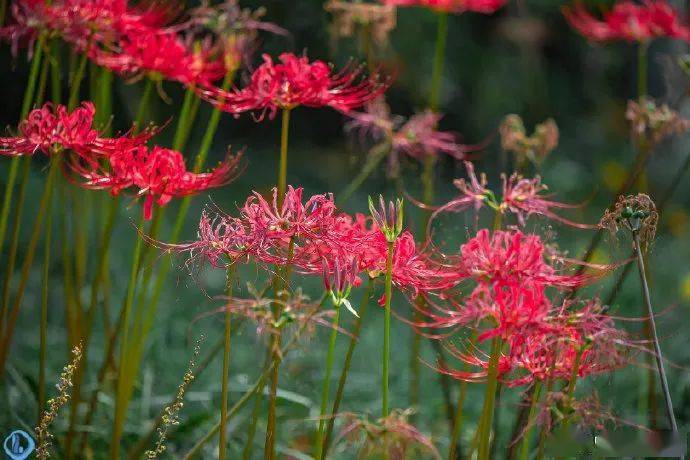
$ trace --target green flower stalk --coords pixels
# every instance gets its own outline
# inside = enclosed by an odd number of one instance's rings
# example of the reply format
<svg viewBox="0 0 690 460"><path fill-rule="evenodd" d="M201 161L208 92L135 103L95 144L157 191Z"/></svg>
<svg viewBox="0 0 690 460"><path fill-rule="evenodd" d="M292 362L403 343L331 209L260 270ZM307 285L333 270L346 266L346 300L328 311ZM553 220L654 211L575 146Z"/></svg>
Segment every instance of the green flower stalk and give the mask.
<svg viewBox="0 0 690 460"><path fill-rule="evenodd" d="M228 410L228 421L261 389L264 388L266 381L272 374L277 361L272 361L264 370L252 387L244 393L242 397ZM326 299L325 294L316 306L310 311L307 320L300 324L298 329L279 351L281 356L285 356L298 342L301 337L305 327L309 324L309 319L321 309ZM214 427L191 448L183 458L186 460L196 458L203 446L213 438L220 428L220 421Z"/></svg>
<svg viewBox="0 0 690 460"><path fill-rule="evenodd" d="M34 95L38 81L41 64L43 57L43 50L45 43L45 35L40 35L36 43L30 69L27 86L24 94L20 116L21 121L28 115L34 100ZM2 209L0 212L0 251L1 253L5 237L10 209L13 202L12 197L17 176L19 169L19 163L22 161L28 163L30 159L26 158L22 160L19 156L10 160L10 169L4 195Z"/></svg>
<svg viewBox="0 0 690 460"><path fill-rule="evenodd" d="M389 412L389 377L391 310L393 261L395 244L403 229L403 201L399 198L395 203L389 202L387 206L382 196L379 196L379 205L378 210L369 196L369 209L374 221L383 233L387 242L387 251L385 285L385 307L382 362L382 418L388 417Z"/></svg>
<svg viewBox="0 0 690 460"><path fill-rule="evenodd" d="M374 278L369 278L359 306L358 312L343 366L338 384L331 414L334 415L338 413L343 396L352 357L360 336L363 318L365 314L367 305L371 296L372 291L374 284ZM326 458L331 440L335 419L334 417L329 417L328 423L323 443L323 457Z"/></svg>
<svg viewBox="0 0 690 460"><path fill-rule="evenodd" d="M282 111L280 155L277 186L278 188L278 198L279 202L278 205L281 206L286 192L287 184L287 174L288 152L289 130L291 109L284 108Z"/></svg>
<svg viewBox="0 0 690 460"><path fill-rule="evenodd" d="M529 409L525 425L525 431L522 436L523 436L520 447L519 460L529 460L530 447L532 434L532 427L535 422L536 411L537 409L542 386L542 381L536 381L532 390L531 395Z"/></svg>
<svg viewBox="0 0 690 460"><path fill-rule="evenodd" d="M334 270L333 280L332 280L328 264L324 262L324 278L327 292L330 296L335 310L335 316L331 324L332 329L327 353L326 370L323 382L322 391L322 396L317 434L315 444L315 456L316 460L322 460L324 457L324 437L327 420L327 409L329 400L330 382L332 373L335 350L335 345L337 339L341 307L347 308L355 317L359 317L358 313L354 310L348 298L352 287L351 283L356 275L357 266L349 267L341 267L336 259Z"/></svg>
<svg viewBox="0 0 690 460"><path fill-rule="evenodd" d="M492 341L489 363L488 375L486 387L484 404L482 414L478 428L478 460L488 460L490 457L490 450L491 434L493 422L496 394L498 383L498 367L502 343L499 337L495 337Z"/></svg>
<svg viewBox="0 0 690 460"><path fill-rule="evenodd" d="M231 344L231 319L232 313L229 303L224 314L225 319L224 324L224 344L221 389L221 411L220 421L222 429L220 430L219 439L219 460L223 460L226 458L227 442L227 431L225 427L227 419L228 399L228 387L230 360ZM234 265L231 265L227 274L226 288L228 297L228 303L232 302L232 294L236 268Z"/></svg>

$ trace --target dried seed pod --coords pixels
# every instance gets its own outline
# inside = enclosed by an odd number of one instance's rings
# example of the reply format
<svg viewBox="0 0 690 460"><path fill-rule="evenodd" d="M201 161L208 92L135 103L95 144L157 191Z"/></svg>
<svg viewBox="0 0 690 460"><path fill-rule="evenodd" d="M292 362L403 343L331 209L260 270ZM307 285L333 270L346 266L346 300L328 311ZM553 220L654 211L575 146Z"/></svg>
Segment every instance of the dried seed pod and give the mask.
<svg viewBox="0 0 690 460"><path fill-rule="evenodd" d="M672 109L667 104L659 105L651 98L644 97L637 101L629 101L626 113L626 118L631 124L631 131L633 136L644 139L651 146L655 145L667 138L674 135L682 133L690 129L690 121L680 116L680 114Z"/></svg>
<svg viewBox="0 0 690 460"><path fill-rule="evenodd" d="M645 250L650 246L655 237L659 216L653 201L648 195L644 194L620 196L612 210L606 210L599 224L599 227L608 229L613 235L623 228L638 234L642 245Z"/></svg>

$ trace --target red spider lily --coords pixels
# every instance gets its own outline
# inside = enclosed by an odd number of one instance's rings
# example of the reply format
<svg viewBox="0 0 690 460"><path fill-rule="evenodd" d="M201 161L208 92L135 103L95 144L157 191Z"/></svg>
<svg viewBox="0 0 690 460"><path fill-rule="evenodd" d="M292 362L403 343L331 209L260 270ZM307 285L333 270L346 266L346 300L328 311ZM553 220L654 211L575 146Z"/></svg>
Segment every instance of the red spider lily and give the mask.
<svg viewBox="0 0 690 460"><path fill-rule="evenodd" d="M156 242L151 242L164 249L179 252L190 252L190 262L202 258L208 259L212 266L224 268L239 260L245 262L251 259L262 264L292 265L298 272L314 275L323 275L326 268L330 277L341 267L352 267L352 272L346 278L356 285L359 281L352 277L364 269L359 257L373 233L367 227L363 215L354 218L337 212L331 195L316 195L303 202L303 189L289 186L282 206L278 206L277 190L274 189L272 204L256 191L250 196L240 210L239 218L217 211L214 216L204 211L199 225L198 240L189 243L169 245Z"/></svg>
<svg viewBox="0 0 690 460"><path fill-rule="evenodd" d="M482 229L471 239L461 247L461 254L457 269L459 275L482 282L510 281L539 283L547 286L566 287L570 288L582 285L587 279L581 276L574 276L562 274L546 261L546 256L550 255L552 260L558 260L558 256L550 251L544 244L538 235L525 234L518 230L508 231L496 231L492 236L487 229Z"/></svg>
<svg viewBox="0 0 690 460"><path fill-rule="evenodd" d="M237 0L228 0L213 7L204 1L201 6L188 11L190 18L188 22L190 29L194 30L195 35L213 34L224 57L225 66L228 72L235 71L255 51L258 31L264 31L279 35L290 35L286 30L270 22L260 21L266 9L259 9L255 11L240 7Z"/></svg>
<svg viewBox="0 0 690 460"><path fill-rule="evenodd" d="M311 241L326 235L329 227L335 220L336 207L331 195L316 195L309 198L305 204L302 200L303 189L289 186L282 204L278 206L278 191L274 187L272 204L268 202L261 194L254 192L246 201L240 212L240 218L252 236L252 254L264 263L283 265L293 263L303 266L309 266L309 260L314 262L314 272L320 272L321 259L304 258L304 248L310 245Z"/></svg>
<svg viewBox="0 0 690 460"><path fill-rule="evenodd" d="M278 206L277 192L274 188L272 203L256 192L249 197L241 208L239 217L234 217L219 213L212 217L207 213L202 214L197 241L176 245L152 242L161 248L178 252L190 252L190 261L206 257L214 267L226 267L239 259L247 261L251 258L262 264L291 265L299 272L309 275L322 275L334 290L346 291L345 284L359 285L358 275L363 272L375 277L385 273L387 249L387 238L377 226L370 226L363 214L353 217L338 212L330 195L316 195L303 202L303 189L289 186L282 205ZM448 271L417 248L410 232L403 232L397 239L394 247L393 270L393 282L403 290L431 292L449 288L457 279L457 274Z"/></svg>
<svg viewBox="0 0 690 460"><path fill-rule="evenodd" d="M394 243L392 279L394 285L402 291L410 291L413 298L421 292L427 293L446 290L456 284L458 277L456 273L440 264L418 248L411 233L404 230ZM361 248L360 258L363 269L368 272L370 277L378 277L386 273L387 240L384 234L379 230ZM385 297L380 297L379 303L384 304Z"/></svg>
<svg viewBox="0 0 690 460"><path fill-rule="evenodd" d="M509 178L502 174L503 190L502 202L498 201L494 192L486 188L487 181L485 175L481 174L478 179L470 162L464 162L468 174L469 182L463 179L454 180L454 184L462 193L456 198L435 210L430 220L429 225L443 212L462 212L473 207L476 213L482 206L486 205L503 214L510 212L515 215L520 226L524 226L528 217L534 214L541 215L564 224L579 228L586 229L597 228L592 225L578 223L556 214L552 209L573 209L579 206L556 202L541 194L548 189L539 176L529 179L525 178L519 174L513 173Z"/></svg>
<svg viewBox="0 0 690 460"><path fill-rule="evenodd" d="M577 3L572 7L563 7L563 12L570 25L585 37L592 41L601 42L620 40L635 42L644 42L661 37L668 37L686 40L690 39L690 30L687 26L680 24L679 16L675 9L665 1L661 0L653 1L647 0L640 4L629 1L621 1L615 4L612 10L604 14L602 21L588 12L581 3Z"/></svg>
<svg viewBox="0 0 690 460"><path fill-rule="evenodd" d="M508 0L380 0L387 5L406 6L415 6L424 7L439 11L454 13L474 12L488 14L493 13L505 5Z"/></svg>
<svg viewBox="0 0 690 460"><path fill-rule="evenodd" d="M479 211L483 206L493 200L493 192L486 188L487 180L485 173L480 174L479 179L476 175L472 163L465 161L464 164L468 175L469 181L462 179L457 179L452 182L460 190L461 195L435 210L430 218L427 230L429 230L433 222L441 212L462 212L468 209L473 208L475 212Z"/></svg>
<svg viewBox="0 0 690 460"><path fill-rule="evenodd" d="M333 198L330 194L315 195L303 202L303 189L288 187L282 205L278 206L277 190L274 188L272 204L256 192L249 197L240 211L240 219L251 237L249 252L261 263L284 265L291 264L300 272L316 275L323 273L324 259L331 275L339 264L362 266L358 260L361 249L371 237L360 217L354 220L349 216L337 212Z"/></svg>
<svg viewBox="0 0 690 460"><path fill-rule="evenodd" d="M502 174L503 190L503 200L499 206L501 212L509 211L516 216L520 225L524 226L528 217L533 214L541 215L564 224L579 228L595 228L596 226L578 223L562 217L551 210L552 208L559 209L570 209L578 207L577 205L571 205L553 201L540 194L549 188L541 182L541 178L537 176L531 179L527 179L514 172L509 178Z"/></svg>
<svg viewBox="0 0 690 460"><path fill-rule="evenodd" d="M218 57L213 47L203 46L206 42L194 49L186 43L174 32L163 32L134 29L122 36L113 50L94 47L90 49L90 58L99 65L105 67L114 72L132 78L140 78L145 74L157 81L164 79L177 81L185 85L196 86L206 86L223 77L227 71L223 59Z"/></svg>
<svg viewBox="0 0 690 460"><path fill-rule="evenodd" d="M584 378L591 375L614 371L624 366L630 362L629 352L634 346L624 331L616 328L612 318L601 314L601 304L597 300L586 302L580 310L564 309L553 313L547 327L530 335L517 336L511 339L510 358L515 374L505 381L512 387L531 383L536 380L557 379L570 380L575 372L576 378Z"/></svg>
<svg viewBox="0 0 690 460"><path fill-rule="evenodd" d="M376 98L386 89L387 85L372 78L360 78L361 70L348 67L334 74L330 65L318 60L310 62L307 57L299 57L291 53L282 53L279 58L280 63L276 63L267 55L263 56L264 63L255 70L247 86L239 90L225 91L218 88L200 90L200 96L223 110L235 114L250 111L260 112L260 120L267 111L272 119L279 110L294 108L298 106L317 107L329 107L342 112L347 112Z"/></svg>
<svg viewBox="0 0 690 460"><path fill-rule="evenodd" d="M89 164L85 165L80 162L71 162L71 169L84 178L83 187L95 189L109 189L113 196L130 187L137 188L136 197L145 197L143 209L145 219L151 219L154 203L163 207L174 197L193 195L207 189L225 185L233 180L240 170L241 154L229 156L227 160L210 172L198 174L187 171L183 156L177 151L156 146L150 149L145 146L140 146L123 150L110 156L108 168L99 165Z"/></svg>
<svg viewBox="0 0 690 460"><path fill-rule="evenodd" d="M98 157L110 155L123 149L131 148L144 143L155 133L156 129L149 129L136 136L126 136L115 138L102 138L97 130L93 128L95 108L92 102L84 102L70 113L64 105L53 106L49 102L39 109L32 110L27 117L18 125L19 136L0 138L0 155L18 156L27 155L32 155L39 151L47 155L57 154L67 150L77 153L82 159L88 162L96 161Z"/></svg>
<svg viewBox="0 0 690 460"><path fill-rule="evenodd" d="M443 115L428 110L414 115L405 122L403 117L391 115L389 106L380 98L367 105L365 113L349 113L353 120L347 125L346 130L357 130L363 135L369 135L377 141L383 138L388 139L393 154L403 154L419 160L431 155L445 154L457 159L464 159L467 152L477 149L476 147L460 144L456 133L440 131L436 129Z"/></svg>
<svg viewBox="0 0 690 460"><path fill-rule="evenodd" d="M458 159L463 159L468 148L458 143L457 137L454 133L438 131L436 128L443 115L428 110L414 115L398 130L393 137L392 147L408 155L418 159L430 154L444 153Z"/></svg>
<svg viewBox="0 0 690 460"><path fill-rule="evenodd" d="M52 36L58 36L77 47L81 51L87 49L89 44L114 41L124 30L144 29L150 31L165 24L173 14L170 9L164 9L158 4L140 10L129 6L127 0L58 0L51 2L40 0L17 0L12 7L13 24L0 29L0 38L7 39L12 42L15 56L20 43L27 42L32 48L33 41L42 33Z"/></svg>
<svg viewBox="0 0 690 460"><path fill-rule="evenodd" d="M579 378L612 371L622 367L629 362L628 351L633 346L625 332L616 328L613 319L602 314L602 307L598 300L583 302L581 307L575 308L576 302L565 303L561 308L553 308L547 300L544 308L524 308L526 304L509 297L495 296L497 306L492 310L501 314L490 313L499 326L482 334L479 340L500 334L504 344L504 350L499 361L499 375L502 382L511 387L526 385L538 380L557 379L570 380L574 374ZM450 345L449 349L456 358L482 370L474 371L458 371L450 369L439 369L443 372L462 380L477 381L486 377L489 357L479 350L463 351ZM487 304L480 311L491 311ZM510 292L518 298L524 294ZM512 286L511 291L521 288Z"/></svg>
<svg viewBox="0 0 690 460"><path fill-rule="evenodd" d="M146 74L158 80L163 78L180 82L186 85L207 85L224 76L226 71L222 56L218 55L216 47L202 45L196 50L175 32L179 29L189 27L185 24L168 28L163 27L167 20L175 14L174 10L162 8L158 6L141 11L129 6L127 0L67 0L55 1L49 5L31 0L22 0L13 10L16 24L0 30L0 37L10 38L15 45L26 37L32 42L40 33L58 36L75 46L80 51L86 52L95 63L127 77L139 77Z"/></svg>
<svg viewBox="0 0 690 460"><path fill-rule="evenodd" d="M548 314L551 305L544 292L543 286L537 283L510 281L506 282L502 281L489 285L483 283L479 285L465 302L466 314L471 321L477 323L486 319L496 326L480 334L477 338L479 342L498 336L505 340L509 339L515 334L524 334L529 331L541 329Z"/></svg>

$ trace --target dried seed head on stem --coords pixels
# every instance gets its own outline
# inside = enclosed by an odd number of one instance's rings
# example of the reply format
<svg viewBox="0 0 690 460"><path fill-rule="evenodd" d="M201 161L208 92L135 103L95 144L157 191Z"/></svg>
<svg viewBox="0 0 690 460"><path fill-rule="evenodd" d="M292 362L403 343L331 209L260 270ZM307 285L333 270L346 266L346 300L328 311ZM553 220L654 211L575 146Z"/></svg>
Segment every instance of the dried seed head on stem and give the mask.
<svg viewBox="0 0 690 460"><path fill-rule="evenodd" d="M79 366L82 358L82 345L80 344L73 348L72 353L72 360L68 365L64 367L57 385L58 395L47 402L47 409L42 415L40 419L39 424L35 429L37 441L36 454L36 458L41 459L50 458L50 453L51 441L53 437L49 430L50 426L55 419L61 407L67 404L70 400L73 377Z"/></svg>
<svg viewBox="0 0 690 460"><path fill-rule="evenodd" d="M600 228L608 229L614 236L622 227L638 234L644 250L647 250L655 238L659 217L656 207L652 199L646 194L621 196L611 210L606 210L599 224Z"/></svg>
<svg viewBox="0 0 690 460"><path fill-rule="evenodd" d="M148 459L154 459L165 452L166 448L165 444L168 431L171 427L179 425L179 413L184 404L184 396L188 387L195 378L194 372L196 368L196 361L200 353L201 345L205 339L203 335L196 341L193 356L183 377L183 381L178 388L177 394L175 399L170 405L166 406L162 420L161 425L158 429L158 439L155 445L154 449L146 451L144 455Z"/></svg>

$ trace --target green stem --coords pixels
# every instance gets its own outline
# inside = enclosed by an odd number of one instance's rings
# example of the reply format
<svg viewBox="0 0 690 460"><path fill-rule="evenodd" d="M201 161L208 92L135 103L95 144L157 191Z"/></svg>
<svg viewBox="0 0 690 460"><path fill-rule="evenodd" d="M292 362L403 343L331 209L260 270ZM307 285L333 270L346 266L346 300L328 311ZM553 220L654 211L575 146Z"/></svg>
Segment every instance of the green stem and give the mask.
<svg viewBox="0 0 690 460"><path fill-rule="evenodd" d="M448 459L451 460L456 460L458 457L458 442L461 430L465 397L467 392L467 381L461 381L458 396L456 408L456 412L453 425L453 429L450 442L449 454Z"/></svg>
<svg viewBox="0 0 690 460"><path fill-rule="evenodd" d="M519 460L528 460L529 456L532 430L532 425L535 421L536 410L540 395L542 385L542 381L536 381L532 394L530 404L529 411L521 444Z"/></svg>
<svg viewBox="0 0 690 460"><path fill-rule="evenodd" d="M221 428L219 438L219 460L223 460L226 458L227 440L227 431L225 428L227 420L228 400L228 386L230 362L231 342L231 322L232 312L230 306L232 300L233 284L235 276L235 265L231 265L227 274L227 287L228 305L226 306L225 317L223 364L221 388L221 413L220 418Z"/></svg>
<svg viewBox="0 0 690 460"><path fill-rule="evenodd" d="M2 300L2 311L0 315L0 331L5 332L4 328L6 319L10 306L10 292L11 280L15 267L17 255L19 238L21 234L20 229L23 204L25 200L27 184L30 171L31 161L31 157L22 158L22 171L19 192L16 202L16 210L12 224L12 230L9 254L4 267L5 273L3 281ZM2 368L0 368L0 375L2 372Z"/></svg>
<svg viewBox="0 0 690 460"><path fill-rule="evenodd" d="M51 76L51 99L54 104L60 104L62 93L61 95L60 54L60 42L57 40L53 40L50 48L51 52L50 55L51 66L50 70Z"/></svg>
<svg viewBox="0 0 690 460"><path fill-rule="evenodd" d="M184 143L186 128L191 118L191 110L196 94L193 87L190 87L186 90L182 107L178 118L178 122L173 141L172 148L175 150L181 150Z"/></svg>
<svg viewBox="0 0 690 460"><path fill-rule="evenodd" d="M73 272L72 259L70 256L69 244L71 233L68 224L68 212L60 212L61 248L61 259L63 267L62 271L63 275L63 291L65 299L65 308L66 326L68 334L70 348L76 345L79 340L78 313L78 307L77 303L78 297L75 293L75 289L73 279ZM61 181L60 188L60 198L59 200L61 209L68 210L67 189L68 185L65 181Z"/></svg>
<svg viewBox="0 0 690 460"><path fill-rule="evenodd" d="M24 94L20 116L20 121L25 119L29 112L31 105L34 100L34 95L39 75L40 66L43 53L44 37L42 34L37 41L32 60L26 89ZM0 252L1 254L5 238L11 205L13 204L12 197L21 159L21 157L13 157L10 162L10 168L3 199L2 211L0 213ZM17 206L17 213L21 213L21 208ZM27 157L24 161L30 161ZM25 177L22 182L25 182Z"/></svg>
<svg viewBox="0 0 690 460"><path fill-rule="evenodd" d="M145 116L147 115L148 107L150 103L153 90L154 82L147 77L143 92L140 99L139 107L136 114L134 124L134 128L136 132L141 131Z"/></svg>
<svg viewBox="0 0 690 460"><path fill-rule="evenodd" d="M652 307L649 286L645 270L645 265L639 235L639 231L635 230L633 234L635 249L637 257L638 269L644 300L647 310L649 331L654 347L654 355L664 398L669 425L675 437L678 435L678 428L675 416L667 377L664 366L662 352L658 337L654 312Z"/></svg>
<svg viewBox="0 0 690 460"><path fill-rule="evenodd" d="M125 385L131 385L133 382L125 382L123 378L123 371L126 367L127 363L127 350L129 327L129 320L133 303L136 288L136 284L143 244L143 239L137 236L134 251L133 258L127 292L125 302L123 308L123 318L121 348L120 354L119 365L120 374L118 378L117 387L117 394L115 404L115 415L110 450L110 456L112 460L119 460L120 445L126 413L126 403L124 396ZM143 229L143 220L139 227Z"/></svg>
<svg viewBox="0 0 690 460"><path fill-rule="evenodd" d="M639 99L647 95L648 89L648 54L649 42L640 42L638 45L638 58L637 62L638 66L638 79L637 94Z"/></svg>
<svg viewBox="0 0 690 460"><path fill-rule="evenodd" d="M119 197L115 197L110 200L108 213L99 244L98 261L95 274L91 286L91 292L89 304L86 314L86 319L80 339L83 348L82 355L88 357L88 352L93 324L97 307L100 290L102 284L107 270L107 255L109 251L118 209ZM78 413L78 409L81 399L81 387L86 369L86 360L75 373L71 402L70 421L65 443L65 447L66 457L70 458L72 443L75 432L75 426Z"/></svg>
<svg viewBox="0 0 690 460"><path fill-rule="evenodd" d="M276 429L276 406L279 376L280 363L282 362L281 346L282 342L282 325L271 336L270 350L273 362L268 406L268 416L265 442L264 455L265 460L275 460ZM295 243L294 238L290 238L287 261L285 265L281 266L276 266L276 271L277 275L274 279L274 295L276 299L281 299L283 302L273 302L272 307L273 318L276 323L279 321L284 310L284 306L288 299L288 291L290 283L291 266ZM281 144L281 151L287 152L287 135L284 135ZM284 194L279 194L278 202L278 206L282 205ZM290 119L283 117L284 122L283 126L285 130Z"/></svg>
<svg viewBox="0 0 690 460"><path fill-rule="evenodd" d="M272 335L271 343L272 359L270 381L269 406L264 456L265 460L275 460L276 418L276 405L279 376L279 371L281 360L279 348L281 343L281 328Z"/></svg>
<svg viewBox="0 0 690 460"><path fill-rule="evenodd" d="M366 179L375 171L377 167L390 151L390 143L386 141L376 145L371 150L361 170L342 192L337 195L340 204L345 203L359 188Z"/></svg>
<svg viewBox="0 0 690 460"><path fill-rule="evenodd" d="M629 171L625 181L614 197L610 206L611 207L615 204L620 196L624 195L630 191L636 183L646 183L646 163L652 151L651 147L640 142L637 142L637 153L632 167ZM638 85L637 90L638 100L647 95L647 80L648 70L647 68L649 44L643 42L638 44L637 77ZM603 237L604 231L600 228L593 236L585 253L582 259L585 262L589 262L593 256ZM577 270L576 275L581 275L585 269L585 265L581 265ZM569 298L574 298L578 291L577 287L569 293Z"/></svg>
<svg viewBox="0 0 690 460"><path fill-rule="evenodd" d="M228 413L228 420L236 414L251 398L258 390L264 386L266 380L273 371L276 363L272 361L259 377L256 382L233 406ZM207 434L195 444L192 448L183 458L188 459L194 458L208 441L213 438L220 428L220 422L217 422ZM296 345L304 329L309 322L309 317L306 322L300 325L299 329L281 349L280 354L284 356ZM317 313L321 308L327 296L323 296L317 307L309 314L310 317Z"/></svg>
<svg viewBox="0 0 690 460"><path fill-rule="evenodd" d="M437 33L435 47L433 66L432 81L429 104L430 109L435 112L438 111L444 69L446 44L447 38L447 26L448 17L446 12L438 12Z"/></svg>
<svg viewBox="0 0 690 460"><path fill-rule="evenodd" d="M81 83L84 77L86 69L87 62L88 62L86 53L81 55L76 74L71 84L70 92L68 102L68 110L72 110L76 107L79 102L80 91Z"/></svg>
<svg viewBox="0 0 690 460"><path fill-rule="evenodd" d="M0 0L0 28L4 25L7 8L7 0Z"/></svg>
<svg viewBox="0 0 690 460"><path fill-rule="evenodd" d="M290 120L290 109L283 109L282 114L281 133L280 156L278 176L278 206L282 206L283 201L287 186L287 173L288 151L289 126Z"/></svg>
<svg viewBox="0 0 690 460"><path fill-rule="evenodd" d="M232 418L251 398L256 392L263 388L268 377L273 367L272 363L260 376L253 386L248 390L244 394L228 411L228 420ZM211 440L220 429L221 424L218 421L207 434L197 442L183 458L186 460L195 458L204 445Z"/></svg>
<svg viewBox="0 0 690 460"><path fill-rule="evenodd" d="M6 327L3 333L2 343L0 349L0 370L4 370L5 365L9 350L14 329L19 313L24 294L28 281L30 269L32 265L37 245L43 230L43 220L48 212L49 214L54 182L61 163L59 155L54 155L51 159L50 167L45 188L39 203L39 207L36 216L25 258L22 268L20 281L13 306L7 319Z"/></svg>
<svg viewBox="0 0 690 460"><path fill-rule="evenodd" d="M361 26L361 35L362 45L364 49L363 53L366 60L367 68L370 75L376 71L376 63L372 34L372 30L371 23L366 23Z"/></svg>
<svg viewBox="0 0 690 460"><path fill-rule="evenodd" d="M318 428L315 445L315 460L322 460L324 447L323 443L324 431L326 424L327 409L329 398L330 382L332 373L336 342L338 333L338 327L341 307L336 306L328 348L326 362L326 370L322 386L322 395Z"/></svg>
<svg viewBox="0 0 690 460"><path fill-rule="evenodd" d="M382 363L382 418L387 417L389 412L389 373L390 351L391 304L392 298L392 278L393 262L394 242L388 242L387 247L386 273L385 282L385 305L384 328Z"/></svg>
<svg viewBox="0 0 690 460"><path fill-rule="evenodd" d="M46 396L45 384L46 380L47 335L48 307L49 291L48 287L50 271L50 261L52 228L52 212L49 211L47 216L44 239L44 254L42 280L40 327L39 375L38 384L38 418L39 422L45 408Z"/></svg>
<svg viewBox="0 0 690 460"><path fill-rule="evenodd" d="M95 413L98 401L98 396L103 386L109 369L116 369L113 355L117 340L122 329L125 310L121 309L115 326L109 336L105 347L104 358L99 369L97 377L97 383L95 389L92 393L89 400L88 407L83 425L90 426ZM82 434L80 445L80 451L84 451L88 443L89 430L85 430Z"/></svg>
<svg viewBox="0 0 690 460"><path fill-rule="evenodd" d="M194 172L199 172L203 166L205 162L215 136L222 112L219 108L214 108L208 122L194 165ZM221 87L223 90L227 90L233 82L234 72L231 72L226 75Z"/></svg>
<svg viewBox="0 0 690 460"><path fill-rule="evenodd" d="M192 127L194 126L193 122L196 118L201 102L201 98L195 97L192 102L188 117L189 121L186 125L181 137L180 141L181 145L186 145L188 141L192 131Z"/></svg>
<svg viewBox="0 0 690 460"><path fill-rule="evenodd" d="M175 398L167 404L166 404L159 413L156 419L151 425L148 432L142 437L138 441L128 452L127 458L131 460L137 460L142 458L144 452L152 441L153 436L157 433L157 430L163 421L163 418L167 415L166 408L175 402ZM203 360L198 365L195 372L195 379L190 383L190 387L195 382L199 380L200 376L208 367L211 362L213 362L216 356L224 348L224 337L221 337L214 345ZM233 334L236 332L233 329Z"/></svg>
<svg viewBox="0 0 690 460"><path fill-rule="evenodd" d="M547 424L543 424L540 431L539 438L536 460L542 460L544 456L545 445L546 443L546 439L548 435L548 431ZM548 396L552 392L553 386L553 379L549 376L547 379L546 391L545 395Z"/></svg>
<svg viewBox="0 0 690 460"><path fill-rule="evenodd" d="M498 381L498 364L501 352L501 339L497 337L492 340L487 382L486 388L484 405L481 419L479 429L478 460L489 460L491 434L494 411L496 392Z"/></svg>
<svg viewBox="0 0 690 460"><path fill-rule="evenodd" d="M146 302L151 278L153 274L153 270L145 270L140 283L141 289L136 298L129 307L127 311L132 310L134 306L138 307L132 321L132 340L127 340L130 321L128 316L124 324L125 332L121 345L121 354L126 354L128 358L119 368L120 376L118 380L118 402L120 406L120 423L124 424L124 418L133 392L135 380L144 351L145 341L153 324L157 305L150 302ZM172 147L177 150L183 149L183 138L180 134L187 128L187 124L191 122L189 108L193 99L186 98L184 106L182 107L175 134L176 144ZM148 233L150 238L156 239L162 222L163 210L159 209L155 214L150 224ZM150 245L140 250L137 271L149 265L150 257L153 252ZM144 96L141 101L142 106L148 104L149 98ZM137 121L136 126L141 126L141 119ZM146 113L141 108L138 113Z"/></svg>
<svg viewBox="0 0 690 460"><path fill-rule="evenodd" d="M254 399L254 403L253 405L246 437L245 446L242 456L243 460L251 460L254 446L254 442L257 426L260 416L263 400L265 384L256 392ZM272 363L272 357L271 350L268 348L264 368L265 370L269 369Z"/></svg>
<svg viewBox="0 0 690 460"><path fill-rule="evenodd" d="M361 299L358 311L359 317L356 319L353 332L351 337L338 384L331 413L332 417L329 418L327 429L324 438L323 458L327 457L335 421L335 417L338 413L343 396L352 358L361 333L363 318L366 312L367 305L370 299L374 284L374 278L369 278L364 292Z"/></svg>
<svg viewBox="0 0 690 460"><path fill-rule="evenodd" d="M109 126L109 131L113 130L112 129L108 122L112 113L113 73L104 68L100 68L100 72L97 91L97 126L102 127Z"/></svg>

